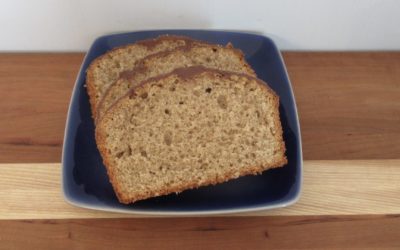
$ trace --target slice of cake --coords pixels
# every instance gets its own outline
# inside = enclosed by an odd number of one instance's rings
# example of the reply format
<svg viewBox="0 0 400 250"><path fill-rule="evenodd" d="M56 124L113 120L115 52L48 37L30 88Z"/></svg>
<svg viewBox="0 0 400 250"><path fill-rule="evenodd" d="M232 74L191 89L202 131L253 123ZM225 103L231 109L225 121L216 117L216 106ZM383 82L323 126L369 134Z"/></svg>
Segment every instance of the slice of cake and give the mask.
<svg viewBox="0 0 400 250"><path fill-rule="evenodd" d="M189 67L177 69L170 73L153 78L132 89L113 105L96 127L96 139L111 182L120 202L126 203L185 190L202 186L224 182L244 175L257 174L268 169L283 166L287 162L279 114L279 98L265 83L258 79L244 74L215 70L202 67Z"/></svg>
<svg viewBox="0 0 400 250"><path fill-rule="evenodd" d="M95 59L88 68L86 74L86 84L92 111L92 116L96 117L97 106L107 88L118 78L121 72L132 69L136 65L137 61L151 54L166 50L174 49L174 48L196 42L200 42L186 37L165 35L154 39L143 40L136 43L116 48Z"/></svg>
<svg viewBox="0 0 400 250"><path fill-rule="evenodd" d="M157 75L168 73L178 68L199 65L217 69L247 74L255 76L254 72L246 61L242 52L229 45L226 47L208 44L189 44L186 46L180 47L170 51L166 51L151 55L141 60L133 70L126 72L114 83L109 87L99 105L97 112L96 122L98 122L111 105L131 88L137 86L141 82Z"/></svg>

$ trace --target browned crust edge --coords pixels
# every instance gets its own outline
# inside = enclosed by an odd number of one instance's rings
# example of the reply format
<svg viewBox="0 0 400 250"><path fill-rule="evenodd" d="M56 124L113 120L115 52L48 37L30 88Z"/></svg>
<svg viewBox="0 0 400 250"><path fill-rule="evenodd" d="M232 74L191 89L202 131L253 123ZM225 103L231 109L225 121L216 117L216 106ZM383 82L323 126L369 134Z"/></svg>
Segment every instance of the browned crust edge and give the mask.
<svg viewBox="0 0 400 250"><path fill-rule="evenodd" d="M96 58L88 68L86 72L86 84L87 92L89 97L89 101L92 113L91 114L93 119L95 119L96 115L96 102L97 104L96 89L94 83L95 82L94 77L94 72L93 68L98 64L98 62Z"/></svg>
<svg viewBox="0 0 400 250"><path fill-rule="evenodd" d="M102 55L94 59L88 67L86 71L86 82L87 92L89 96L89 100L92 112L92 118L94 119L98 116L96 115L97 111L97 108L99 104L100 100L96 96L96 90L94 76L94 70L100 62L100 61L109 56L115 53L137 46L144 46L148 48L154 47L158 44L163 41L170 40L182 40L186 41L190 43L197 42L201 42L196 40L189 37L183 36L171 35L165 34L167 35L161 35L155 38L143 40L138 41L134 43L121 46L112 49L108 51Z"/></svg>
<svg viewBox="0 0 400 250"><path fill-rule="evenodd" d="M152 192L141 195L137 195L134 197L129 197L123 193L115 178L115 175L111 166L112 162L105 145L105 132L102 125L109 115L106 114L100 125L96 127L96 136L97 146L103 158L103 162L106 167L109 179L120 202L126 204L145 199L157 196L165 195L173 193L178 193L186 190L209 185L213 185L224 182L234 178L249 175L255 175L260 173L265 170L284 166L288 162L285 155L286 149L283 137L283 132L280 120L279 111L279 98L271 88L266 83L259 79L245 74L236 73L206 68L201 66L192 67L177 69L170 73L144 81L140 85L133 89L118 101L112 105L108 114L112 114L112 109L115 109L117 104L121 102L123 99L135 94L135 90L140 88L144 89L148 86L151 86L151 82L154 82L172 75L177 75L182 78L190 78L202 73L214 73L219 75L222 77L229 77L235 75L241 77L246 77L257 82L265 90L265 94L272 94L274 98L274 109L278 111L274 113L275 117L275 125L278 131L278 138L280 142L280 151L284 157L270 164L259 166L252 166L242 170L238 176L233 172L228 172L222 176L218 176L214 179L211 179L199 185L195 182L188 183L172 188L167 188L159 190L153 190Z"/></svg>
<svg viewBox="0 0 400 250"><path fill-rule="evenodd" d="M131 70L121 73L119 78L115 82L110 85L104 94L97 106L96 115L94 118L96 125L101 119L103 114L104 114L108 111L110 107L105 107L105 101L109 96L112 90L118 85L119 81L125 80L130 81L134 78L136 74L146 71L148 68L146 62L154 58L159 57L170 55L179 51L187 51L196 46L206 46L215 47L219 49L228 49L238 56L239 60L242 62L242 66L246 69L248 75L256 77L256 73L251 67L245 59L245 55L240 49L234 48L232 44L228 43L225 47L217 44L212 44L201 42L199 43L193 42L187 44L183 46L178 47L172 50L163 51L153 54L149 55L138 61L138 65Z"/></svg>
<svg viewBox="0 0 400 250"><path fill-rule="evenodd" d="M149 55L139 60L137 66L131 70L126 71L121 74L120 77L125 79L130 80L138 73L147 70L148 66L147 67L146 63L154 58L158 57L162 57L178 52L176 51L181 51L186 52L193 48L197 46L202 47L208 47L220 49L227 49L235 53L242 62L247 71L249 75L256 76L255 72L247 62L244 54L240 49L234 48L232 44L228 44L224 46L217 44L213 44L206 42L200 42L194 41L196 42L191 42L179 47L169 50L161 51L157 53Z"/></svg>

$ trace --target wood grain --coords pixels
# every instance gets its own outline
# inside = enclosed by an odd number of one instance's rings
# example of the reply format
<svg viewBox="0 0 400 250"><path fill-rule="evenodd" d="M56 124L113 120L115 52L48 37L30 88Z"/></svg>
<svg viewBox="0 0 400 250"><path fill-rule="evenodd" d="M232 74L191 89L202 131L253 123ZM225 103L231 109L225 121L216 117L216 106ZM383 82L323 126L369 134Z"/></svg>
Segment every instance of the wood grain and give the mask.
<svg viewBox="0 0 400 250"><path fill-rule="evenodd" d="M290 77L292 81L297 102L303 140L304 159L377 159L400 158L400 56L400 52L374 53L284 53Z"/></svg>
<svg viewBox="0 0 400 250"><path fill-rule="evenodd" d="M400 249L400 230L398 173L399 162L390 160L378 166L376 161L364 163L354 170L345 164L339 166L331 163L329 172L320 161L306 162L304 193L296 208L299 214L312 211L318 214L333 207L333 214L349 213L353 206L366 205L368 211L359 211L359 215L283 216L294 207L274 211L280 216L272 216L240 217L86 219L48 219L62 214L61 218L101 218L118 215L76 208L65 204L59 190L60 164L37 164L21 170L21 165L1 165L0 204L0 249L64 249L227 249L349 249ZM309 160L377 159L399 159L400 145L400 52L354 53L333 53L285 52L284 56L297 101L303 138L304 159ZM0 163L60 162L66 113L73 85L83 57L81 53L6 54L2 53L0 60ZM330 195L316 201L306 200L309 194L322 195L317 190L322 186ZM28 205L32 204L42 204L37 213ZM325 178L309 179L309 171ZM348 201L348 206L334 201L338 199ZM13 195L22 197L23 201L15 202ZM387 211L393 215L373 215ZM353 177L358 185L352 184ZM11 218L32 218L15 220Z"/></svg>
<svg viewBox="0 0 400 250"><path fill-rule="evenodd" d="M240 216L285 216L346 215L369 214L373 215L386 214L400 214L400 160L355 160L351 161L304 161L304 184L300 200L295 205L285 208L266 211L236 214ZM62 197L60 183L60 164L0 164L0 215L0 219L43 219L88 218L116 218L135 217L132 215L126 214L102 212L79 208L67 204Z"/></svg>
<svg viewBox="0 0 400 250"><path fill-rule="evenodd" d="M0 92L2 96L0 100L0 162L44 162L48 161L57 162L61 161L61 151L66 117L69 101L76 76L83 58L82 53L64 54L46 53L44 54L0 54Z"/></svg>
<svg viewBox="0 0 400 250"><path fill-rule="evenodd" d="M400 52L353 53L301 52L285 52L284 57L294 89L299 112L303 142L303 151L305 160L354 159L394 159L400 156L400 75ZM6 163L17 162L56 162L60 161L66 113L72 89L83 55L79 53L61 54L39 53L41 54L0 54L0 92L3 94L0 103L0 162Z"/></svg>
<svg viewBox="0 0 400 250"><path fill-rule="evenodd" d="M394 249L400 249L400 216L322 216L270 217L231 217L206 219L202 218L173 218L153 219L147 218L125 219L57 220L32 220L0 221L0 240L2 249L25 249L27 245L31 249Z"/></svg>

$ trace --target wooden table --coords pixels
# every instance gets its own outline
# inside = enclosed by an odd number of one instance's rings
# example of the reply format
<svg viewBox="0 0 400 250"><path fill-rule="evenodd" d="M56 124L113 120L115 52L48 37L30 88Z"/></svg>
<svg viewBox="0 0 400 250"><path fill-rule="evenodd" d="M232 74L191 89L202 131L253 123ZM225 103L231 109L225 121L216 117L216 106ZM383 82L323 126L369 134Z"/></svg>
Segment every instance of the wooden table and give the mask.
<svg viewBox="0 0 400 250"><path fill-rule="evenodd" d="M60 159L67 108L75 78L84 55L80 53L0 54L0 193L0 249L23 248L35 249L84 248L109 249L116 247L123 249L143 248L148 249L219 249L223 248L236 249L289 248L308 249L313 248L336 249L350 248L369 249L400 249L400 52L358 53L331 53L285 52L284 56L292 82L298 106L303 140L305 167L303 197L293 207L266 212L223 217L159 218L135 218L125 215L98 212L72 207L63 201L59 191Z"/></svg>

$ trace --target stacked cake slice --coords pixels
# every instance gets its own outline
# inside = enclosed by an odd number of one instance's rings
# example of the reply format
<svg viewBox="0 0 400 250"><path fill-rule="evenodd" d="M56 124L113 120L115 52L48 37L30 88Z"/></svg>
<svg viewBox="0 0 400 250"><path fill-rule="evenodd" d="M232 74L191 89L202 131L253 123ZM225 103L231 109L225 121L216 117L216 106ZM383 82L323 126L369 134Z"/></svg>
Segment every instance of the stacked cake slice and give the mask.
<svg viewBox="0 0 400 250"><path fill-rule="evenodd" d="M178 193L188 189L224 182L244 175L260 173L265 170L286 165L285 147L279 115L279 98L267 85L256 77L254 72L244 58L243 53L229 45L225 47L181 37L165 36L149 41L141 42L114 50L95 60L89 68L87 82L91 105L96 124L96 140L114 190L120 202L127 203L171 193Z"/></svg>

